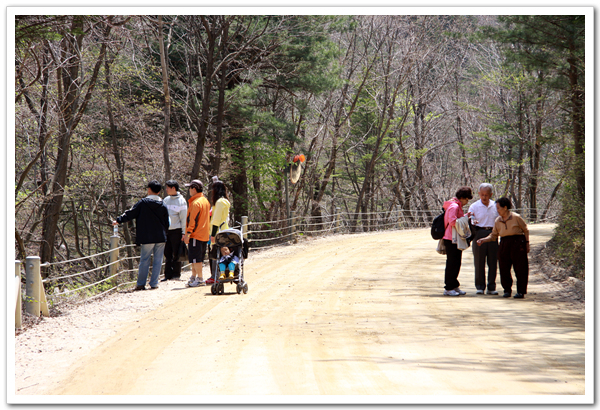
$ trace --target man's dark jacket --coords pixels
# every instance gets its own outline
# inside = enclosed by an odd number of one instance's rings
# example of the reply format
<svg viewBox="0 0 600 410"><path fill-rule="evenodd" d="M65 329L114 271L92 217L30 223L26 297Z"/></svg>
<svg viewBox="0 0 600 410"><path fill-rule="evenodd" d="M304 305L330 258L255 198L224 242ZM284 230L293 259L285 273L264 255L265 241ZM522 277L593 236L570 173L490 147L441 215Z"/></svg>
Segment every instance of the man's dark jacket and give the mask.
<svg viewBox="0 0 600 410"><path fill-rule="evenodd" d="M137 202L132 208L126 211L120 216L115 219L119 224L136 219L136 238L135 242L137 245L155 243L162 243L167 241L167 231L169 227L169 222L168 209L162 202L146 197Z"/></svg>

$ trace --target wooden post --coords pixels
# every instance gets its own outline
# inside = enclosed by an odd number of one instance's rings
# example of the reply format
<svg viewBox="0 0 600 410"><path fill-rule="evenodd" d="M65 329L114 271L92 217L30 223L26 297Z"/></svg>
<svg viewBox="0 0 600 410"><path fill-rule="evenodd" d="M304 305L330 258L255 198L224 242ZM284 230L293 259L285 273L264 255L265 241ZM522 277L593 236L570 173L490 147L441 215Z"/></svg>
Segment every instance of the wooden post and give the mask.
<svg viewBox="0 0 600 410"><path fill-rule="evenodd" d="M49 312L40 272L40 256L31 256L26 258L26 293L25 304L26 312L39 318L41 311L44 316L49 316Z"/></svg>
<svg viewBox="0 0 600 410"><path fill-rule="evenodd" d="M22 328L22 305L21 282L21 261L15 261L15 278L16 296L15 319L15 328L19 329Z"/></svg>
<svg viewBox="0 0 600 410"><path fill-rule="evenodd" d="M294 242L295 244L297 241L296 226L296 211L291 211L290 214L290 230L291 238Z"/></svg>
<svg viewBox="0 0 600 410"><path fill-rule="evenodd" d="M242 216L241 220L242 224L242 234L243 238L247 239L248 216Z"/></svg>
<svg viewBox="0 0 600 410"><path fill-rule="evenodd" d="M26 259L26 291L25 304L26 312L37 317L40 315L40 287L41 283L40 266L40 256L28 256Z"/></svg>
<svg viewBox="0 0 600 410"><path fill-rule="evenodd" d="M337 207L335 209L335 226L334 233L339 233L340 221L340 209L341 208Z"/></svg>
<svg viewBox="0 0 600 410"><path fill-rule="evenodd" d="M39 274L40 298L40 304L41 312L43 316L49 317L49 310L44 288L41 276L41 274ZM45 266L49 265L49 263L46 263Z"/></svg>
<svg viewBox="0 0 600 410"><path fill-rule="evenodd" d="M114 233L116 234L110 237L110 247L111 251L109 255L109 261L111 264L109 268L109 276L112 276L116 274L118 270L119 250L118 248L119 238L118 234ZM117 282L117 277L110 279L116 286Z"/></svg>

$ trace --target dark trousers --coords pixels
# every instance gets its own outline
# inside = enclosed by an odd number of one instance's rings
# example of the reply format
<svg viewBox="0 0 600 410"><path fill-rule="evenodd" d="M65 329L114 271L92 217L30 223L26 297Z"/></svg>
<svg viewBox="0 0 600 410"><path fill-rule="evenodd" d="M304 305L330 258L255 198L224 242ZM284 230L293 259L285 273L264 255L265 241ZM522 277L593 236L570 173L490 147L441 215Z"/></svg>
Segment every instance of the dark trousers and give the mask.
<svg viewBox="0 0 600 410"><path fill-rule="evenodd" d="M514 269L516 278L517 288L517 293L523 294L527 294L528 276L528 268L527 245L526 240L524 235L511 236L501 237L498 254L499 267L500 269L501 284L505 292L510 294L513 282L511 271L511 267Z"/></svg>
<svg viewBox="0 0 600 410"><path fill-rule="evenodd" d="M167 231L167 240L164 251L165 259L165 279L175 279L180 278L182 264L179 260L179 249L182 238L182 229L178 228Z"/></svg>
<svg viewBox="0 0 600 410"><path fill-rule="evenodd" d="M485 243L480 246L477 245L476 241L489 235L493 230L479 229L476 228L475 236L473 240L472 245L474 260L474 266L475 286L477 290L486 290L486 279L485 270L487 261L488 270L487 281L487 287L488 291L492 291L496 290L497 263L498 259L498 242L494 241Z"/></svg>
<svg viewBox="0 0 600 410"><path fill-rule="evenodd" d="M456 244L452 244L452 240L448 240L444 239L444 243L446 248L446 254L445 283L445 290L451 290L457 288L460 284L457 278L459 274L462 260L462 250L458 249Z"/></svg>

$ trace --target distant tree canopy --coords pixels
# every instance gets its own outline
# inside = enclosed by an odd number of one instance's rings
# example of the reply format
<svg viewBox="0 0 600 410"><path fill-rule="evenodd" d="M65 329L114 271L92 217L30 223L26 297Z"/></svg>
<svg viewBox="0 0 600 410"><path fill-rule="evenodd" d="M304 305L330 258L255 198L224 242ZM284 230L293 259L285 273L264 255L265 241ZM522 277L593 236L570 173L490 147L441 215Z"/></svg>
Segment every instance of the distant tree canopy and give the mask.
<svg viewBox="0 0 600 410"><path fill-rule="evenodd" d="M34 16L15 17L16 230L15 249L17 258L39 253L44 261L81 256L106 249L110 221L144 195L148 179L203 180L217 174L231 192L233 218L269 221L287 218L283 170L298 153L307 157L299 182L289 187L290 208L298 214L322 218L339 208L358 218L369 213L394 210L421 211L430 216L463 184L476 189L482 181L494 184L496 197L508 196L529 221L545 220L549 215L561 215L555 240L566 262L583 269L584 241L584 147L585 116L584 16L260 16L254 15L143 16Z"/></svg>

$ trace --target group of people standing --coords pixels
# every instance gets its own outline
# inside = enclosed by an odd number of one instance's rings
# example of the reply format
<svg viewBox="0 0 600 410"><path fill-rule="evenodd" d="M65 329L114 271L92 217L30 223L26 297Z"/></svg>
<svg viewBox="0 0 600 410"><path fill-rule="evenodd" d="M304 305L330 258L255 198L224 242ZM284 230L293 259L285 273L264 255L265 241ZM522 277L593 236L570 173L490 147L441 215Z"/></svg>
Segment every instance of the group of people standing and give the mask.
<svg viewBox="0 0 600 410"><path fill-rule="evenodd" d="M215 235L222 230L229 229L228 222L230 205L225 184L216 177L212 177L209 199L203 195L204 186L200 180L194 180L184 185L190 190L187 202L180 192L177 180L166 181L166 195L164 199L159 196L163 186L157 181L150 181L147 186L147 195L113 221L114 225L136 220L136 244L142 246L135 291L145 289L152 255L153 259L149 288L157 290L163 257L165 261L165 276L163 281L180 278L182 265L179 256L182 240L188 247L188 259L193 271L187 285L194 287L215 283L217 270L217 260L210 260L211 277L204 282L202 268L209 245L215 241ZM516 293L513 298L523 298L527 292L528 276L529 231L525 222L519 214L511 211L511 201L505 197L492 201L493 188L491 184L484 183L479 186L479 200L472 204L465 215L463 209L473 197L470 187L460 187L454 197L443 204L445 230L443 238L446 253L445 282L444 296L457 296L467 294L460 287L458 279L462 261L462 252L473 241L476 294L484 294L497 295L496 285L497 265L500 269L501 286L504 290L503 297L511 297L513 281L510 268L514 268L516 279ZM487 279L485 273L486 263L488 268Z"/></svg>
<svg viewBox="0 0 600 410"><path fill-rule="evenodd" d="M445 231L443 241L446 253L445 284L444 296L459 296L467 293L460 289L458 280L462 259L462 251L469 246L468 242L473 241L473 248L476 294L499 295L496 286L497 265L500 269L501 285L504 291L503 298L511 297L513 281L510 268L515 270L516 282L516 292L513 298L522 299L527 292L528 276L529 231L526 223L520 215L511 211L512 205L510 200L504 196L496 201L492 201L493 187L488 183L482 183L479 188L479 199L469 207L468 212L464 213L463 208L473 197L471 187L460 187L454 197L443 204ZM487 282L485 272L486 262L488 267Z"/></svg>
<svg viewBox="0 0 600 410"><path fill-rule="evenodd" d="M185 185L189 191L189 198L187 202L179 190L178 181L170 180L165 183L166 195L164 199L159 196L163 186L157 180L150 181L147 186L147 195L113 221L114 225L136 220L136 234L135 243L141 246L140 261L136 286L135 290L145 290L150 266L150 260L153 255L152 272L149 285L151 290L159 287L159 276L164 255L165 263L164 281L181 279L180 247L182 242L188 246L188 259L193 271L187 285L193 287L215 283L217 260L210 262L211 277L204 282L202 269L207 250L218 232L229 228L228 224L230 204L225 184L216 177L212 178L209 199L203 194L204 186L200 180L193 180Z"/></svg>

